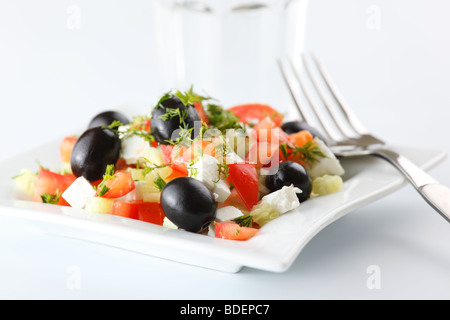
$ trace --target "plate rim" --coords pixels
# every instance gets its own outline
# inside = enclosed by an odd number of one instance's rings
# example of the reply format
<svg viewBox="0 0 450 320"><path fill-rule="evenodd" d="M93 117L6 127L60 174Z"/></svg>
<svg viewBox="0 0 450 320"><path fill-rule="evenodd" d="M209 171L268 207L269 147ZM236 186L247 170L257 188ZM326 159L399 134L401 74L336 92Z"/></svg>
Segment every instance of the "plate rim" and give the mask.
<svg viewBox="0 0 450 320"><path fill-rule="evenodd" d="M136 250L122 246L112 245L112 246L130 251L134 251L165 259L176 261L187 264L233 273L240 271L244 267L248 267L271 272L283 272L289 269L306 245L320 232L326 227L356 209L362 207L399 189L408 182L400 173L392 182L364 197L356 199L342 206L329 211L320 219L310 226L307 233L296 239L295 243L291 245L289 251L277 260L260 254L248 255L248 247L252 248L252 244L257 241L256 237L246 242L239 242L215 238L194 234L181 230L183 235L179 231L160 226L147 226L150 224L140 221L132 221L126 218L108 215L108 219L115 220L105 224L102 220L78 219L77 225L82 226L86 225L93 228L100 225L102 230L115 230L119 227L126 231L121 237L131 231L136 232L140 235L150 229L163 230L163 232L146 233L146 240L159 241L161 237L170 240L165 246L169 245L170 249L180 250L187 242L179 243L180 237L185 241L193 242L200 246L196 249L208 248L220 243L220 250L209 252L209 257L203 257L203 262L196 261L193 257L178 258L171 254L156 254L162 249L150 251ZM67 214L60 214L55 220L54 213L61 213L56 209L65 209L58 206L41 204L29 201L10 199L6 199L0 193L0 216L8 215L34 222L51 223L51 227L60 226L62 221L66 224L76 218ZM444 151L434 150L435 155L427 159L420 167L424 170L428 171L443 161L447 156ZM54 140L8 159L0 160L0 163L5 163L19 157L38 150L44 146L53 144L59 140ZM63 236L108 245L112 244L99 241L47 231L46 233L58 236ZM168 237L163 233L171 231L177 231L180 236L173 237ZM33 207L39 207L41 215L36 215ZM409 148L410 150L421 151L430 150L419 148ZM90 214L92 216L99 215L104 218L105 214ZM111 237L110 231L101 233L106 234ZM238 261L232 257L239 257ZM392 147L394 150L401 147ZM132 227L127 229L123 226ZM18 216L17 212L22 212Z"/></svg>

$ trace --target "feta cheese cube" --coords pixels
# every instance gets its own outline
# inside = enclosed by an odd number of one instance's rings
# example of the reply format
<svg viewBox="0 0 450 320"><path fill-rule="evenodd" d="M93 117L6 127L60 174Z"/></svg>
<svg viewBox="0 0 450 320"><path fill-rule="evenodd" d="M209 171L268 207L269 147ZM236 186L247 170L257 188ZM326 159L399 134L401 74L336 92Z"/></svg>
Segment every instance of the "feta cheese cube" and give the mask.
<svg viewBox="0 0 450 320"><path fill-rule="evenodd" d="M193 165L188 167L189 172L189 176L199 180L206 185L208 189L213 190L215 185L215 181L219 181L219 169L218 165L219 163L217 159L209 155L205 154L196 161Z"/></svg>
<svg viewBox="0 0 450 320"><path fill-rule="evenodd" d="M339 161L324 142L316 137L315 141L320 150L326 157L319 159L319 161L314 163L310 169L309 168L309 173L312 179L325 175L325 174L342 176L345 172Z"/></svg>
<svg viewBox="0 0 450 320"><path fill-rule="evenodd" d="M283 186L282 189L273 192L268 194L261 199L262 202L266 202L270 204L272 208L281 214L285 213L293 209L297 208L300 204L297 194L302 192L300 189L292 185L290 186Z"/></svg>
<svg viewBox="0 0 450 320"><path fill-rule="evenodd" d="M164 227L171 229L178 229L178 227L166 217L164 217L163 224Z"/></svg>
<svg viewBox="0 0 450 320"><path fill-rule="evenodd" d="M217 195L216 201L220 203L221 203L227 200L228 197L230 196L231 192L227 184L227 183L222 180L220 180L216 183L215 184L213 190L213 194Z"/></svg>
<svg viewBox="0 0 450 320"><path fill-rule="evenodd" d="M83 177L79 177L65 190L62 196L70 205L71 207L83 209L84 208L89 198L95 196L96 192L92 185L90 184L88 180Z"/></svg>
<svg viewBox="0 0 450 320"><path fill-rule="evenodd" d="M227 221L230 220L234 219L243 215L242 211L237 208L233 206L228 206L217 209L216 216L215 220L219 222Z"/></svg>
<svg viewBox="0 0 450 320"><path fill-rule="evenodd" d="M149 142L142 137L136 135L132 135L123 139L122 140L122 156L127 164L136 164L139 159L145 156L146 152L151 148L152 148Z"/></svg>

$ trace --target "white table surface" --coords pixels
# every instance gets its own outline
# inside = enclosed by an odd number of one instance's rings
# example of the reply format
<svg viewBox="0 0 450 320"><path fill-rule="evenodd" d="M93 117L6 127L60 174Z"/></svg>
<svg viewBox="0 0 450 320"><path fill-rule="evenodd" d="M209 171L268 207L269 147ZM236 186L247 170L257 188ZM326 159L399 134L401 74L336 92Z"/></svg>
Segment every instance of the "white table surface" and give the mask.
<svg viewBox="0 0 450 320"><path fill-rule="evenodd" d="M100 245L42 235L12 218L0 217L0 298L5 299L402 299L450 299L450 226L409 185L386 197L351 213L324 229L306 246L290 269L283 273L272 273L245 268L238 273L232 274L190 266ZM97 1L20 0L0 2L0 102L3 118L0 128L1 160L74 130L98 111L127 104L146 105L162 92L155 82L150 7L146 1ZM446 1L410 1L312 0L308 17L306 47L316 52L326 64L348 100L362 120L373 131L394 144L425 147L450 152L450 87L448 79L450 72L450 48L448 40L450 2ZM72 4L78 5L82 11L81 30L67 30L67 8ZM447 160L429 172L443 183L450 186L450 164ZM377 266L380 287L370 287L371 266ZM378 28L373 29L373 7L380 12ZM69 283L74 271L78 273L80 282L74 287Z"/></svg>

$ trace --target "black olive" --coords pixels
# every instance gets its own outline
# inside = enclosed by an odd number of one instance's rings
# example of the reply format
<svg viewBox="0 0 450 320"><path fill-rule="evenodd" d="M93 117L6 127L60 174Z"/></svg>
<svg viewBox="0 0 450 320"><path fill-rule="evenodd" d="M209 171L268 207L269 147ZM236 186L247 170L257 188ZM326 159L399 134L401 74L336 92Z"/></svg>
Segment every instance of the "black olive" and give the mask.
<svg viewBox="0 0 450 320"><path fill-rule="evenodd" d="M100 127L95 127L86 130L78 139L72 150L71 159L71 167L74 175L78 177L82 176L91 182L101 179L106 170L107 165L111 164L115 165L119 158L121 149L121 141L115 132L109 129Z"/></svg>
<svg viewBox="0 0 450 320"><path fill-rule="evenodd" d="M162 209L167 218L179 228L188 231L197 233L205 230L214 219L216 215L216 204L214 196L208 188L200 181L190 177L181 177L170 181L164 187L161 193L160 200Z"/></svg>
<svg viewBox="0 0 450 320"><path fill-rule="evenodd" d="M199 132L194 127L196 122L199 124L199 128L201 128L200 118L197 111L194 106L190 105L185 106L178 97L172 96L162 102L153 109L151 120L151 131L157 142L161 144L170 144L170 141L175 141L178 139L180 132L180 127L187 129L192 129L191 136L193 139ZM182 115L181 119L179 115Z"/></svg>
<svg viewBox="0 0 450 320"><path fill-rule="evenodd" d="M265 182L267 188L272 192L276 191L280 189L284 186L290 186L291 184L303 191L297 194L300 202L302 202L308 199L311 193L312 189L312 184L311 179L308 173L304 167L300 164L296 162L290 161L284 161L279 164L277 171L273 174L267 175Z"/></svg>
<svg viewBox="0 0 450 320"><path fill-rule="evenodd" d="M307 130L314 136L312 137L317 137L321 140L325 142L326 141L323 136L317 128L313 127L304 121L300 121L296 120L298 121L293 121L287 122L282 124L281 129L288 134L296 133L303 130Z"/></svg>
<svg viewBox="0 0 450 320"><path fill-rule="evenodd" d="M88 128L91 128L101 126L108 126L115 121L119 121L123 124L127 124L130 122L128 118L123 114L119 112L115 111L104 111L104 112L97 114L91 121L88 126Z"/></svg>

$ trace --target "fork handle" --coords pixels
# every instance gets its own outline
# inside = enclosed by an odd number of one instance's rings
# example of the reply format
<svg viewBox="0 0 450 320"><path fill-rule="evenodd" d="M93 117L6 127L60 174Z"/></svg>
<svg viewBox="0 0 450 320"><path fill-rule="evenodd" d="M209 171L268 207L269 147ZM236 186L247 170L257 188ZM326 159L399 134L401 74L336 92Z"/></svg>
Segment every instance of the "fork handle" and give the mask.
<svg viewBox="0 0 450 320"><path fill-rule="evenodd" d="M392 163L409 181L427 202L445 219L450 223L450 188L437 182L436 180L427 173L405 157L391 150L384 149L380 149L373 152L373 155L380 157Z"/></svg>

